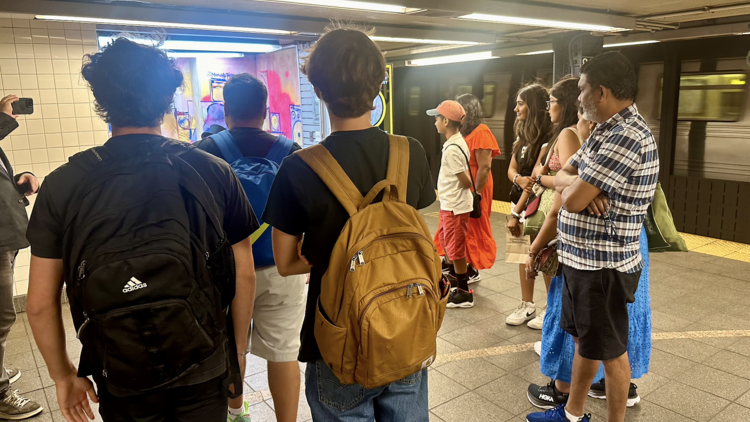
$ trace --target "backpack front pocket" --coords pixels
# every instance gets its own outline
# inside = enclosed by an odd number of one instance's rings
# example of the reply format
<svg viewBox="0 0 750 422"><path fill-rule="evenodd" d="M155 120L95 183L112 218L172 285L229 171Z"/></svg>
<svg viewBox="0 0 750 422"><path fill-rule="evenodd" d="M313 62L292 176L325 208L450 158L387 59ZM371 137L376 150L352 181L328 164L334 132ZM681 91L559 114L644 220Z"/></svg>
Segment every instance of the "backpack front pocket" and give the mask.
<svg viewBox="0 0 750 422"><path fill-rule="evenodd" d="M179 299L173 299L115 310L91 319L98 329L96 333L100 339L88 339L101 344L102 356L102 375L107 384L122 390L143 391L164 385L186 374L211 356L218 349L216 344L201 325L187 301ZM91 330L89 336L95 331Z"/></svg>
<svg viewBox="0 0 750 422"><path fill-rule="evenodd" d="M367 389L388 383L381 380L400 379L430 365L434 359L436 350L436 328L438 316L437 302L429 280L423 279L416 279L403 282L372 294L365 302L360 313L360 328L361 332L358 368L358 379ZM413 347L404 347L404 345L416 345Z"/></svg>

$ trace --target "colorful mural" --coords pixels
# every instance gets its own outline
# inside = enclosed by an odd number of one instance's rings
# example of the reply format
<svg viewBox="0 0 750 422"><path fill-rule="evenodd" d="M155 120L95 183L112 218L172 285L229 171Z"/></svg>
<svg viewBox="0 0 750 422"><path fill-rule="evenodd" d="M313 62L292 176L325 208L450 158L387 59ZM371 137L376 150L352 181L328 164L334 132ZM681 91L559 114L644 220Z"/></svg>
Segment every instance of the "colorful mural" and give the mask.
<svg viewBox="0 0 750 422"><path fill-rule="evenodd" d="M282 134L288 138L302 145L303 136L301 112L301 104L299 80L297 52L296 48L289 48L256 56L257 77L265 84L269 92L268 105L268 115L264 129L275 134Z"/></svg>
<svg viewBox="0 0 750 422"><path fill-rule="evenodd" d="M166 115L162 127L162 136L189 142L197 141L200 134L197 128L198 123L196 113L199 112L196 108L193 97L192 80L192 73L189 59L182 58L177 60L178 65L182 71L185 81L183 88L177 91L175 95L172 112Z"/></svg>

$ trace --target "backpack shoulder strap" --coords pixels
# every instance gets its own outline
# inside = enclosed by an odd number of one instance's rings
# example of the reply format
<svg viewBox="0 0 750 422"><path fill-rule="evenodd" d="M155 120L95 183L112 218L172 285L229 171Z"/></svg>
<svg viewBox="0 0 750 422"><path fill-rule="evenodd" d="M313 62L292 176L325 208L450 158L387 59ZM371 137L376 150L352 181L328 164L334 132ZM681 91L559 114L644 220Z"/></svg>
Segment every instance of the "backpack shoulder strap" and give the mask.
<svg viewBox="0 0 750 422"><path fill-rule="evenodd" d="M295 152L321 179L336 197L346 210L350 217L357 213L358 205L362 202L363 198L358 189L328 150L323 145L319 144Z"/></svg>
<svg viewBox="0 0 750 422"><path fill-rule="evenodd" d="M398 202L407 203L407 192L409 168L410 156L410 151L409 142L407 137L389 134L389 158L387 174L386 178L392 182L396 186Z"/></svg>
<svg viewBox="0 0 750 422"><path fill-rule="evenodd" d="M283 135L279 135L276 141L272 145L269 151L266 156L266 158L280 165L283 160L289 153L292 147L293 141L287 138Z"/></svg>
<svg viewBox="0 0 750 422"><path fill-rule="evenodd" d="M244 156L235 143L233 138L229 130L225 130L211 136L210 138L214 140L222 155L227 162L232 163Z"/></svg>

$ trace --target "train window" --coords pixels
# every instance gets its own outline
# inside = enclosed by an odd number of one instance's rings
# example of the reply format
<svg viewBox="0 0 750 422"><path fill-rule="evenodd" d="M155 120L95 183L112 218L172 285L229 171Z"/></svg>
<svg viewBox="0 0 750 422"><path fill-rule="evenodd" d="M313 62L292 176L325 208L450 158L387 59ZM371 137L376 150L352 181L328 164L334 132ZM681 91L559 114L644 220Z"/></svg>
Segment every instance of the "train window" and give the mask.
<svg viewBox="0 0 750 422"><path fill-rule="evenodd" d="M456 96L459 96L465 94L473 94L473 89L472 85L457 85L456 87L455 85Z"/></svg>
<svg viewBox="0 0 750 422"><path fill-rule="evenodd" d="M494 83L485 83L483 90L483 114L485 118L490 118L494 116L495 110L495 105L496 89L497 85Z"/></svg>
<svg viewBox="0 0 750 422"><path fill-rule="evenodd" d="M409 116L415 116L419 115L420 108L421 88L419 87L411 87L409 90L409 95L407 109Z"/></svg>
<svg viewBox="0 0 750 422"><path fill-rule="evenodd" d="M730 122L740 120L747 86L747 75L742 73L682 74L680 81L680 89L678 115L678 120L717 121L723 121Z"/></svg>

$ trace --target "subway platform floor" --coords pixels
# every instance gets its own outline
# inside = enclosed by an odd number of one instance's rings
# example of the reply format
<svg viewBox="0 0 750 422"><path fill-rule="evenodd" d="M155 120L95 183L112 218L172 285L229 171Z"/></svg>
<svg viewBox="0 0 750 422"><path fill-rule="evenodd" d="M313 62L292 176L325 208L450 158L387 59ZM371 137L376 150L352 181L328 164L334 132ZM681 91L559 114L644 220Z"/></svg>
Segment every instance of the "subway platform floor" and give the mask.
<svg viewBox="0 0 750 422"><path fill-rule="evenodd" d="M651 254L650 286L653 327L653 345L649 374L636 381L642 401L627 411L625 421L650 422L706 421L719 422L750 421L750 306L745 302L750 292L750 263L703 253L692 252ZM518 265L504 263L505 215L494 212L491 219L495 237L498 241L497 261L493 268L482 272L482 281L472 285L475 292L475 306L470 309L449 309L439 334L437 362L429 369L429 401L431 422L525 421L525 415L534 410L525 396L528 384L549 382L539 371L539 358L532 349L533 343L541 338L541 333L524 326L510 327L504 321L520 302ZM8 340L5 365L21 369L23 376L11 387L46 407L44 412L29 421L64 421L57 404L54 385L33 339L25 314L21 312ZM269 391L265 361L249 355L246 376L246 396L253 422L276 421ZM80 351L67 306L63 309L69 351L75 358ZM593 421L606 421L606 402L589 398L586 411L593 414ZM431 230L436 230L438 205L422 211ZM302 391L300 400L298 421L312 420ZM546 296L541 276L536 287L535 299L538 305L544 304Z"/></svg>

